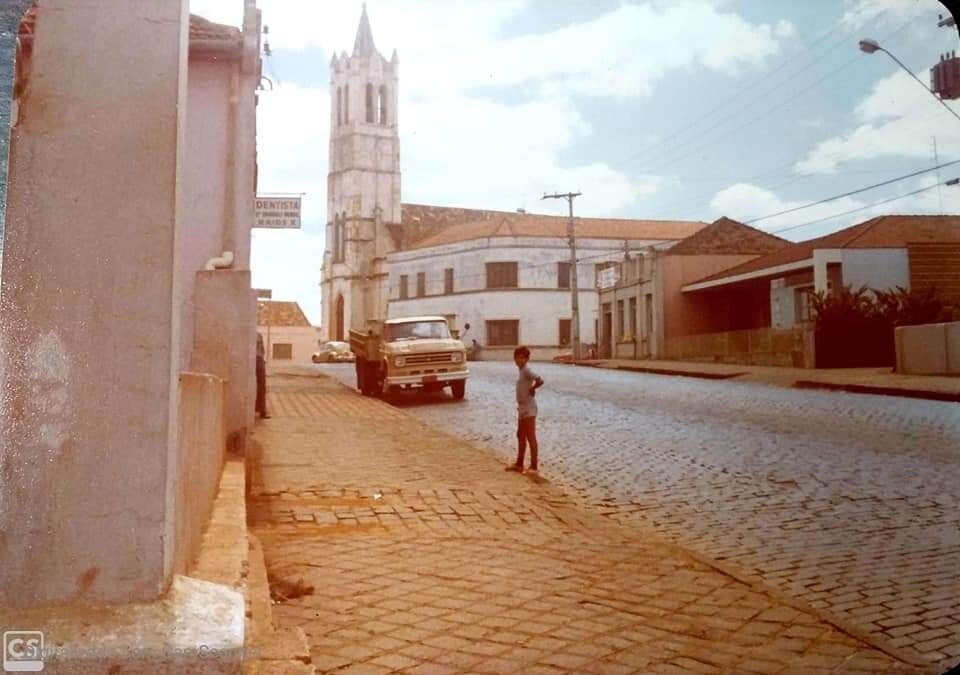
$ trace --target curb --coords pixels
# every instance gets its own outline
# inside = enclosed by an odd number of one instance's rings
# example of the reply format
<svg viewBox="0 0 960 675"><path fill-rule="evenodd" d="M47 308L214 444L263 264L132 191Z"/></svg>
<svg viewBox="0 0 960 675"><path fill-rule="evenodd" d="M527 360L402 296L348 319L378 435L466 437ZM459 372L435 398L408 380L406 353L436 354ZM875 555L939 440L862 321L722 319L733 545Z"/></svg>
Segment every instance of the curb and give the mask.
<svg viewBox="0 0 960 675"><path fill-rule="evenodd" d="M928 390L853 384L842 384L809 380L798 380L793 383L793 388L808 389L819 389L871 395L881 395L904 398L909 398L950 402L960 402L960 393L954 393Z"/></svg>
<svg viewBox="0 0 960 675"><path fill-rule="evenodd" d="M653 374L671 376L677 376L713 380L719 380L730 379L742 376L748 374L746 371L730 373L715 373L699 371L690 371L633 366L606 366L596 363L559 362L581 367Z"/></svg>

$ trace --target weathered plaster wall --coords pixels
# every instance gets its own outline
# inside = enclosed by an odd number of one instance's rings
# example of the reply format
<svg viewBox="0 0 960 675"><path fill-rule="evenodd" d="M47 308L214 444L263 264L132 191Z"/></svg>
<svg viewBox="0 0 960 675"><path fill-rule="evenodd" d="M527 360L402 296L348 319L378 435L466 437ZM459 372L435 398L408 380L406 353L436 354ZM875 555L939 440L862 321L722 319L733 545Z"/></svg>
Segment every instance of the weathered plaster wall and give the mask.
<svg viewBox="0 0 960 675"><path fill-rule="evenodd" d="M249 384L255 361L255 298L250 286L250 272L242 270L215 270L198 272L196 276L193 297L194 307L192 371L210 373L222 378L225 384L226 425L228 446L238 452L243 450L246 432L251 422L255 391Z"/></svg>
<svg viewBox="0 0 960 675"><path fill-rule="evenodd" d="M179 378L179 389L177 477L175 504L175 540L174 571L178 574L186 574L198 552L218 488L224 459L225 429L224 386L221 379L210 374L183 372Z"/></svg>
<svg viewBox="0 0 960 675"><path fill-rule="evenodd" d="M178 292L174 271L175 241L182 214L180 179L186 86L187 4L182 0L101 0L96 3L44 0L38 16L30 86L12 140L2 292L4 374L0 424L0 605L19 606L40 602L115 602L155 598L167 586L172 570L173 463L176 453L178 317L173 308Z"/></svg>

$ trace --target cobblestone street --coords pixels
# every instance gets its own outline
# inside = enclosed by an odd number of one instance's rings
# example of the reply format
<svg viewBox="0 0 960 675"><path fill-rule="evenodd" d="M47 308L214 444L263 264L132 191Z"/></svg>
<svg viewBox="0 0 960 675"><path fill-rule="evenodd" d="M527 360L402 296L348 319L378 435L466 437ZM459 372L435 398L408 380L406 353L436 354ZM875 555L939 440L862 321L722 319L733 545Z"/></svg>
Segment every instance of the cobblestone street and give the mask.
<svg viewBox="0 0 960 675"><path fill-rule="evenodd" d="M261 451L253 462L249 509L252 531L262 542L272 588L283 594L274 606L274 619L282 628L301 628L307 635L312 663L320 672L499 673L688 673L692 672L785 673L923 672L928 669L900 662L785 599L739 580L630 523L618 523L582 505L554 484L504 472L488 452L453 438L380 401L360 397L327 377L271 377L272 418L258 425L254 438Z"/></svg>
<svg viewBox="0 0 960 675"><path fill-rule="evenodd" d="M640 523L685 546L736 568L897 646L912 649L941 664L960 663L960 496L960 405L947 403L821 392L543 364L535 365L548 384L540 395L541 474L587 500L610 518ZM458 404L442 398L408 397L399 404L402 409L452 434L490 448L506 461L514 454L513 364L474 363L466 401ZM352 384L350 367L325 370Z"/></svg>

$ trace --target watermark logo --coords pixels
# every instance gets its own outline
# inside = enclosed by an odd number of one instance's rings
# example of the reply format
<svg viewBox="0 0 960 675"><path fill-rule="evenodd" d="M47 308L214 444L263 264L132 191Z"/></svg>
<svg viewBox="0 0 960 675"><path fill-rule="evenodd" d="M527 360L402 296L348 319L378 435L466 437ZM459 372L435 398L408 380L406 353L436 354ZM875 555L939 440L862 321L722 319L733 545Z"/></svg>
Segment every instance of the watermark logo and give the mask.
<svg viewBox="0 0 960 675"><path fill-rule="evenodd" d="M41 672L44 668L44 633L39 631L6 631L3 635L3 666L5 672Z"/></svg>

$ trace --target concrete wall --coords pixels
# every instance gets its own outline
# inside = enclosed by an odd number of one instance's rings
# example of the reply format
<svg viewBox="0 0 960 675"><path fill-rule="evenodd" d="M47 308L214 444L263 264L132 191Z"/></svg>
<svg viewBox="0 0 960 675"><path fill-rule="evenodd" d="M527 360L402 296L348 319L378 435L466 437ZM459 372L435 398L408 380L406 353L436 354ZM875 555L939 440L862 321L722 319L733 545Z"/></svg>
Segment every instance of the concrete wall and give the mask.
<svg viewBox="0 0 960 675"><path fill-rule="evenodd" d="M252 425L255 390L251 386L255 362L255 325L256 299L250 285L250 272L241 270L216 270L197 273L194 291L194 326L191 371L213 374L221 378L225 385L227 445L232 451L241 452L244 447L246 432Z"/></svg>
<svg viewBox="0 0 960 675"><path fill-rule="evenodd" d="M199 551L205 527L208 521L217 492L223 463L226 437L225 430L224 385L221 379L210 374L183 372L179 378L178 447L176 468L177 478L174 507L175 534L174 573L185 574Z"/></svg>
<svg viewBox="0 0 960 675"><path fill-rule="evenodd" d="M318 343L320 336L319 329L311 326L302 327L298 326L270 326L257 326L257 331L263 338L267 353L267 362L279 365L308 365L312 363L311 356L320 348ZM273 359L273 346L277 344L290 344L292 348L292 359Z"/></svg>
<svg viewBox="0 0 960 675"><path fill-rule="evenodd" d="M943 323L899 327L895 329L896 363L897 372L905 374L934 375L960 375L960 322Z"/></svg>
<svg viewBox="0 0 960 675"><path fill-rule="evenodd" d="M811 368L815 366L813 332L812 327L802 326L786 330L777 330L769 328L701 334L667 339L662 357L669 360L706 361L754 365Z"/></svg>
<svg viewBox="0 0 960 675"><path fill-rule="evenodd" d="M102 0L94 4L44 0L39 10L30 85L12 141L0 315L0 484L0 605L19 606L42 602L111 602L153 599L167 587L173 568L173 501L177 434L179 317L173 308L179 292L173 266L183 219L181 179L186 103L187 4L181 0Z"/></svg>

